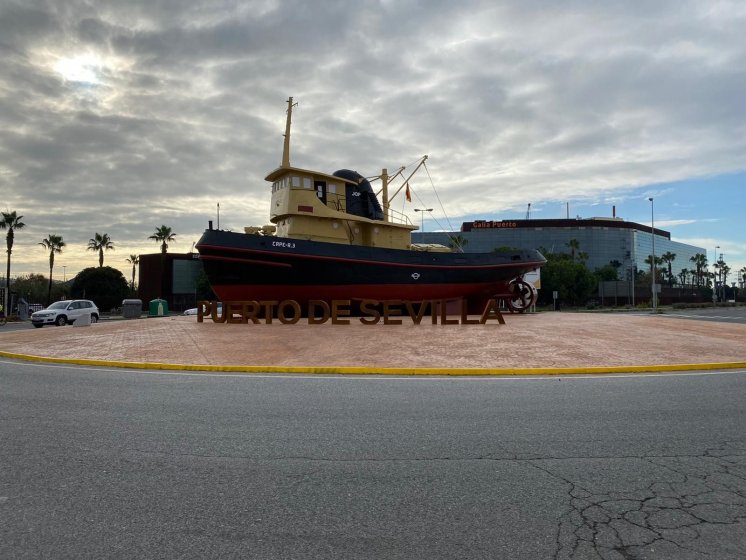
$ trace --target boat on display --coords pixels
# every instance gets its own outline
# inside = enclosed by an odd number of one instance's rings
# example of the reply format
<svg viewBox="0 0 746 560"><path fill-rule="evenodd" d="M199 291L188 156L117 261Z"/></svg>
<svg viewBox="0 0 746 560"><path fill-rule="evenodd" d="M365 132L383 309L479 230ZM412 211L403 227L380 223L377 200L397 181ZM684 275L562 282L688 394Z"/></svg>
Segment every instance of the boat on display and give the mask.
<svg viewBox="0 0 746 560"><path fill-rule="evenodd" d="M276 301L291 300L301 303L317 300L383 301L398 300L414 302L463 300L473 309L493 298L502 299L511 311L523 311L536 301L536 291L522 276L544 265L545 258L536 250L517 250L483 253L464 252L461 248L452 249L443 245L411 243L411 232L418 229L406 215L392 210L390 203L404 188L409 189L408 181L417 169L405 179L402 168L390 177L386 169L372 180L381 180L381 204L368 179L350 169L341 169L330 174L294 167L290 163L290 130L294 105L291 97L288 104L282 163L265 178L271 185L270 225L244 228L244 233L213 229L211 222L195 246L214 293L223 301ZM400 176L402 184L389 198L391 180ZM417 167L425 165L425 155Z"/></svg>

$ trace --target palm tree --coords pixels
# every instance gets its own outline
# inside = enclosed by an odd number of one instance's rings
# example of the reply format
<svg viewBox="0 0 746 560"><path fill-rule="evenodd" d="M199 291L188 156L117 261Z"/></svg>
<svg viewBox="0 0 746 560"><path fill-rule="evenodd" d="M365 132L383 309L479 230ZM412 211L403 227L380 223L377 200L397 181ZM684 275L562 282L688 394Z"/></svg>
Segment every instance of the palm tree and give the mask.
<svg viewBox="0 0 746 560"><path fill-rule="evenodd" d="M99 267L103 267L104 257L104 250L113 250L114 248L113 243L107 233L101 234L96 232L93 238L89 240L87 249L90 250L99 252Z"/></svg>
<svg viewBox="0 0 746 560"><path fill-rule="evenodd" d="M5 294L9 297L10 291L10 280L11 258L12 249L14 242L14 230L21 229L26 226L21 220L24 216L18 216L15 210L11 212L4 212L0 213L0 229L8 229L8 232L6 236L7 254L6 288ZM5 305L5 302L0 302L0 304Z"/></svg>
<svg viewBox="0 0 746 560"><path fill-rule="evenodd" d="M164 255L167 251L168 245L167 243L174 240L176 234L172 233L172 228L164 225L157 228L154 234L148 237L148 239L152 239L157 242L161 243L161 250Z"/></svg>
<svg viewBox="0 0 746 560"><path fill-rule="evenodd" d="M660 274L660 269L658 268L663 262L662 257L655 256L655 268L653 268L652 261L654 256L649 255L644 262L651 267L651 276L655 269L655 281L657 284Z"/></svg>
<svg viewBox="0 0 746 560"><path fill-rule="evenodd" d="M714 278L715 278L714 283L716 289L718 285L722 285L724 281L723 276L724 268L727 266L721 255L720 259L713 264L713 268L716 272Z"/></svg>
<svg viewBox="0 0 746 560"><path fill-rule="evenodd" d="M706 270L708 262L705 254L698 253L691 257L690 256L690 261L694 263L696 268L694 272L698 288L704 284L704 276L703 271Z"/></svg>
<svg viewBox="0 0 746 560"><path fill-rule="evenodd" d="M61 236L50 234L38 244L50 251L49 255L50 271L47 304L48 306L51 302L52 277L54 262L54 257L55 253L60 254L66 245Z"/></svg>
<svg viewBox="0 0 746 560"><path fill-rule="evenodd" d="M132 265L132 277L131 288L134 292L136 266L139 264L139 255L131 254L129 258L125 260Z"/></svg>
<svg viewBox="0 0 746 560"><path fill-rule="evenodd" d="M568 246L571 250L571 256L573 261L575 260L576 252L579 249L580 245L579 241L576 239L572 239L565 245Z"/></svg>
<svg viewBox="0 0 746 560"><path fill-rule="evenodd" d="M669 251L660 256L663 263L667 263L668 269L668 274L669 286L673 286L674 278L672 272L672 264L676 257L676 254Z"/></svg>
<svg viewBox="0 0 746 560"><path fill-rule="evenodd" d="M458 252L463 252L463 248L468 244L468 239L464 238L460 233L455 235L449 236L450 238L449 247L456 250Z"/></svg>
<svg viewBox="0 0 746 560"><path fill-rule="evenodd" d="M690 272L688 269L684 268L680 271L679 277L681 281L682 287L686 287L688 276Z"/></svg>

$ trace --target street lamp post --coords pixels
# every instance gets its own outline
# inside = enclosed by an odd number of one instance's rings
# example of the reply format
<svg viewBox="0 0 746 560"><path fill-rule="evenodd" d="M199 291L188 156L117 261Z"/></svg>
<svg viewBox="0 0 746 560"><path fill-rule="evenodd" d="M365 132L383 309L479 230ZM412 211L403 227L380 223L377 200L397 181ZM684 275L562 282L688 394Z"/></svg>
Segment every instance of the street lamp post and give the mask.
<svg viewBox="0 0 746 560"><path fill-rule="evenodd" d="M716 274L717 268L717 252L720 246L715 246L715 252L713 262L713 303L717 303L717 278Z"/></svg>
<svg viewBox="0 0 746 560"><path fill-rule="evenodd" d="M416 208L413 211L421 213L421 226L420 231L424 233L424 213L427 212L432 212L434 208L426 208L422 209Z"/></svg>
<svg viewBox="0 0 746 560"><path fill-rule="evenodd" d="M726 301L726 289L725 291L727 279L725 276L725 269L724 271L725 263L723 253L720 253L720 257L718 262L720 263L720 269L719 274L721 282L721 301L724 302Z"/></svg>
<svg viewBox="0 0 746 560"><path fill-rule="evenodd" d="M652 245L651 268L651 275L652 279L651 283L652 299L652 307L653 311L657 311L656 282L655 249L654 217L654 200L652 196L647 199L651 202L651 233Z"/></svg>

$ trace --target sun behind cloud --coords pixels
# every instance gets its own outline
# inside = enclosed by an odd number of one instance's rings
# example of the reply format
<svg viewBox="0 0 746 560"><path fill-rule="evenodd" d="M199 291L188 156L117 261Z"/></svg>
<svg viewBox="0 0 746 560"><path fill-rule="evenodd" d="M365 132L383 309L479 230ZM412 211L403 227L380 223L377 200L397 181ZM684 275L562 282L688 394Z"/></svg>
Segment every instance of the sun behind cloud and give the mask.
<svg viewBox="0 0 746 560"><path fill-rule="evenodd" d="M94 85L101 83L101 74L104 67L103 63L100 57L92 53L88 53L72 57L62 57L54 66L54 70L62 76L67 81Z"/></svg>

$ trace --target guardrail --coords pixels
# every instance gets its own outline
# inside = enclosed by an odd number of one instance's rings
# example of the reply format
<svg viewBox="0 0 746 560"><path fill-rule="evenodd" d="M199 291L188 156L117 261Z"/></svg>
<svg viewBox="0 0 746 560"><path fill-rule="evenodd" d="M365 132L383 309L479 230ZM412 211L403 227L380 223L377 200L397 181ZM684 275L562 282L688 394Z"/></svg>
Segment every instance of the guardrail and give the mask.
<svg viewBox="0 0 746 560"><path fill-rule="evenodd" d="M389 208L387 217L389 222L402 224L409 225L413 225L413 224L407 215L397 211Z"/></svg>

